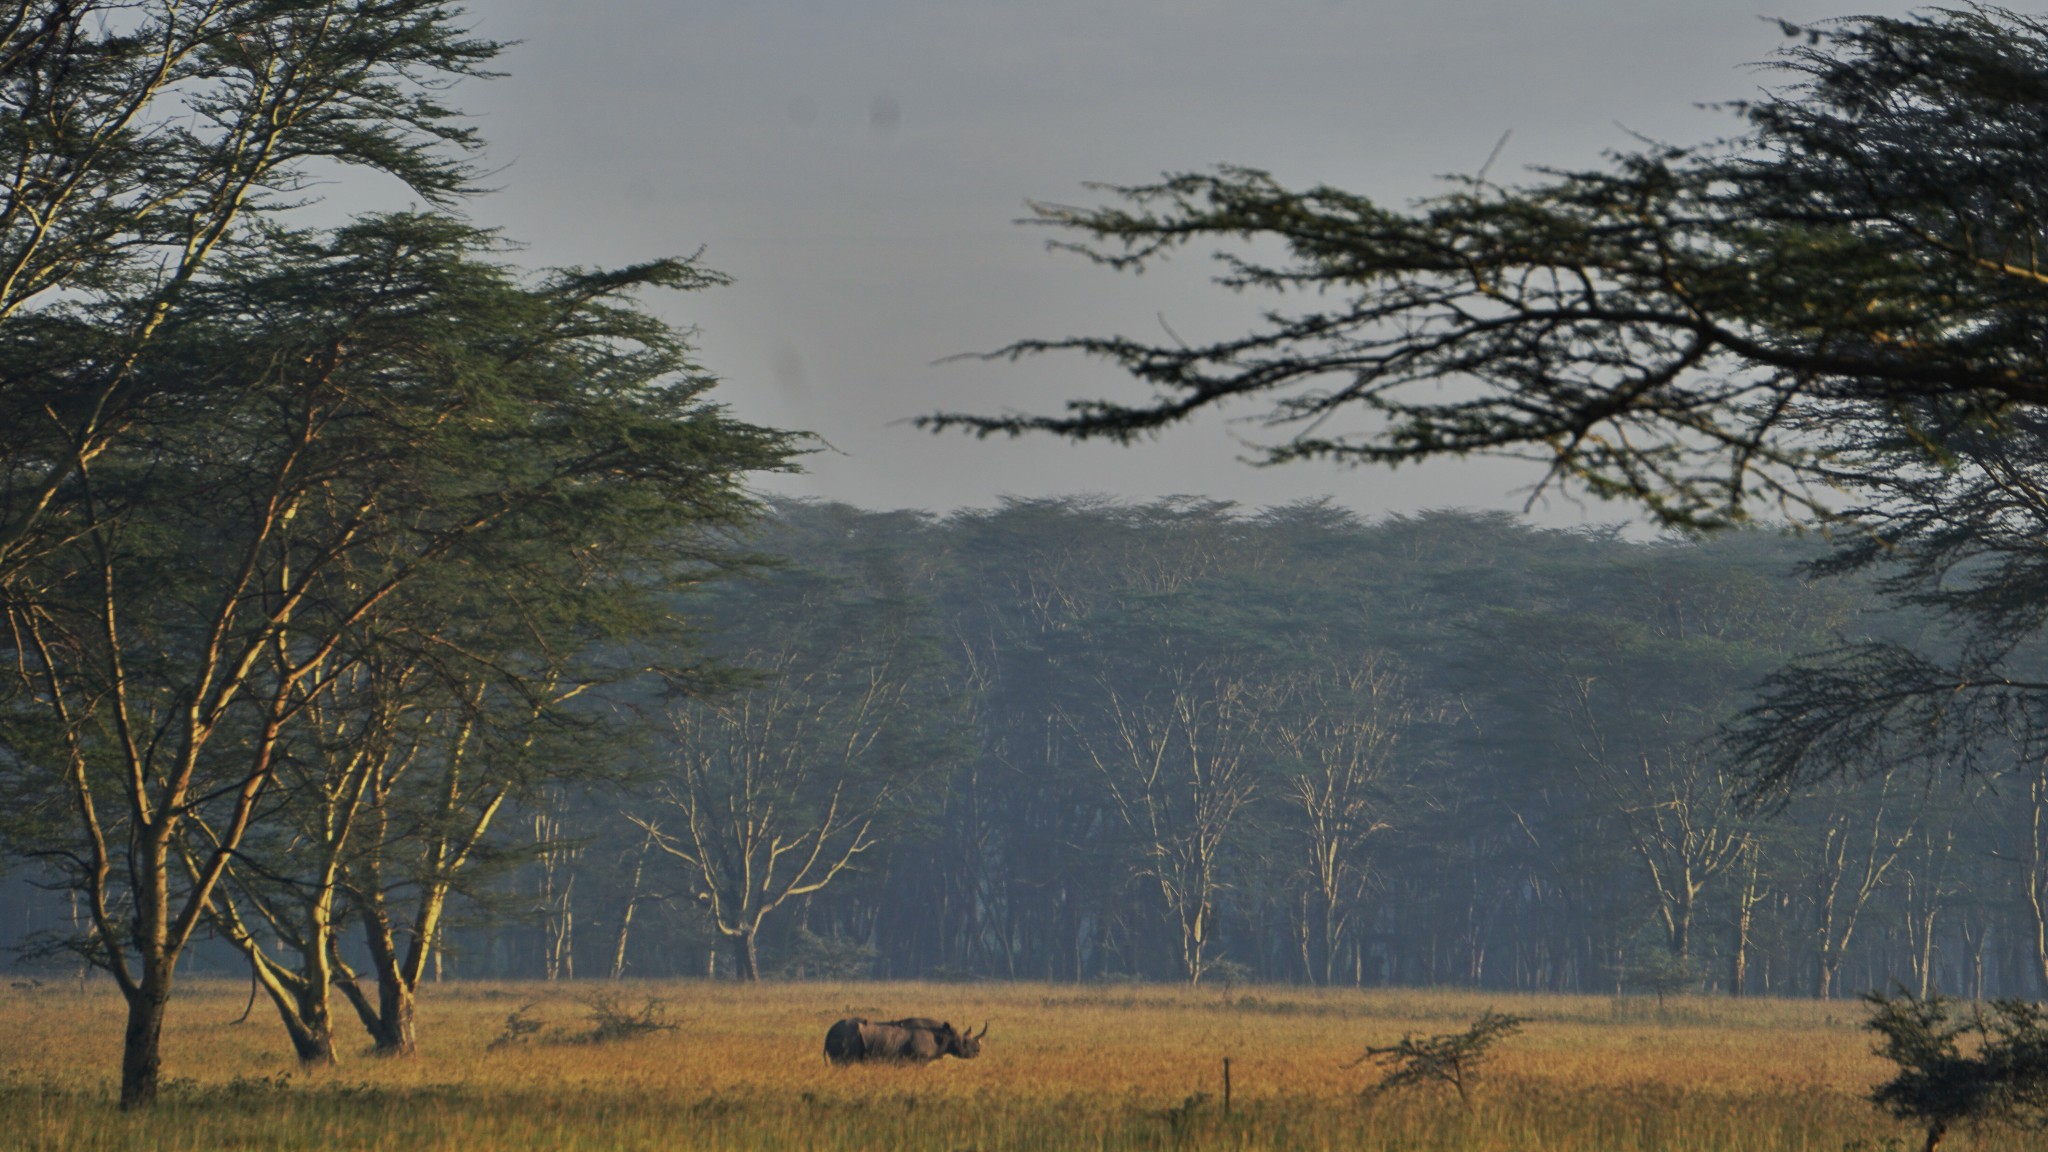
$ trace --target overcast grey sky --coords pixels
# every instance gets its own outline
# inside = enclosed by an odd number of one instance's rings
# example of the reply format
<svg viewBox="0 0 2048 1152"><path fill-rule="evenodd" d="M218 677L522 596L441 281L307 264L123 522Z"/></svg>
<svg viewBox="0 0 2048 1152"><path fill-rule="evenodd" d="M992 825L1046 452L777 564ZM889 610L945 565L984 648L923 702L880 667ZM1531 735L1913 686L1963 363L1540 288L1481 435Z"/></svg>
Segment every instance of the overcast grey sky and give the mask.
<svg viewBox="0 0 2048 1152"><path fill-rule="evenodd" d="M1088 201L1083 181L1134 182L1224 162L1266 168L1288 183L1330 182L1398 204L1432 191L1436 175L1477 170L1504 132L1514 133L1492 174L1506 180L1528 165L1586 166L1634 132L1681 143L1721 134L1734 122L1697 104L1752 94L1768 77L1748 67L1785 42L1764 15L1806 20L1853 11L1807 0L596 0L476 0L471 10L481 34L523 41L502 60L508 77L462 89L460 104L479 115L501 189L471 211L526 245L530 264L613 264L704 249L706 263L736 277L734 287L652 303L671 318L694 327L723 399L747 419L820 433L835 448L772 489L886 508L988 505L1001 496L1102 492L1137 498L1192 492L1258 505L1327 494L1367 514L1445 506L1520 507L1532 471L1511 462L1452 462L1396 471L1244 465L1238 440L1262 430L1220 418L1140 448L930 436L904 421L932 409L1048 410L1070 396L1129 389L1109 368L1065 357L1012 365L935 361L1028 336L1216 330L1243 305L1201 287L1194 259L1165 276L1123 277L1044 250L1045 233L1014 225L1027 199ZM1538 515L1552 524L1623 519L1624 507L1550 502Z"/></svg>

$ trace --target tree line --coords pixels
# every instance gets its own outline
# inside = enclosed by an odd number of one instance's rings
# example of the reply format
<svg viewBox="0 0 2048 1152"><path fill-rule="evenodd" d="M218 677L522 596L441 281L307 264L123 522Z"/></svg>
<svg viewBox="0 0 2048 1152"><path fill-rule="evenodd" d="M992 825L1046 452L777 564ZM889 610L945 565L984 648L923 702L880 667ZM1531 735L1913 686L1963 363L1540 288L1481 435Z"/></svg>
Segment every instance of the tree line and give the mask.
<svg viewBox="0 0 2048 1152"><path fill-rule="evenodd" d="M310 855L319 869L392 870L386 886L308 878L298 884L344 994L407 953L406 991L430 962L451 977L902 977L1432 984L1581 992L1670 991L1833 997L1889 985L1971 995L2038 994L2048 983L2048 788L2034 771L1928 774L1909 754L1784 792L1755 794L1734 733L1787 660L1848 641L1919 642L1938 624L1856 577L1810 575L1829 550L1809 539L1759 531L1644 543L1609 533L1538 530L1501 514L1440 513L1368 523L1325 503L1249 511L1188 498L1139 506L1099 500L1024 501L946 516L784 504L750 541L778 565L694 591L707 657L744 673L720 692L688 695L600 685L592 712L632 722L577 724L566 743L478 746L478 780L514 770L533 775L491 837L461 826L482 859L463 883L424 884L445 841L392 832ZM258 964L286 929L221 917L216 931ZM233 887L274 914L289 889L278 865ZM324 754L392 757L388 739L365 728ZM306 862L309 825L281 826ZM332 784L309 815L332 827Z"/></svg>
<svg viewBox="0 0 2048 1152"><path fill-rule="evenodd" d="M713 651L774 675L725 695L673 704L628 812L588 795L564 829L577 846L533 887L532 921L453 937L448 962L467 974L833 976L1439 984L1585 992L1676 990L1828 997L1889 985L1972 994L2031 994L2048 987L2048 792L2029 770L1932 773L1905 749L1853 772L1768 791L1735 737L1769 698L1759 689L1792 658L1849 643L1925 643L1940 625L1860 576L1811 576L1830 551L1814 540L1759 531L1643 544L1608 533L1539 531L1504 515L1441 513L1368 523L1325 503L1252 511L1187 498L1151 504L1042 499L939 517L810 504L780 507L761 543L788 567L710 590Z"/></svg>

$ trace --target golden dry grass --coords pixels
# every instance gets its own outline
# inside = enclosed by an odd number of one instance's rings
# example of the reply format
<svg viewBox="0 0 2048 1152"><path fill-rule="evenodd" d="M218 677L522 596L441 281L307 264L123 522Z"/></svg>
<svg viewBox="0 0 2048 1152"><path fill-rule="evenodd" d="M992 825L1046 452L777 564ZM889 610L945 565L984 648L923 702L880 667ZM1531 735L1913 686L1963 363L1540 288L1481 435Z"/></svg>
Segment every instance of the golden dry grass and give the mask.
<svg viewBox="0 0 2048 1152"><path fill-rule="evenodd" d="M1881 1074L1855 1004L1677 999L1662 1013L1644 999L1508 996L1442 991L1201 990L1033 985L628 983L617 989L630 998L663 997L679 1030L601 1046L569 1041L589 1024L580 998L613 986L468 984L428 989L422 1005L422 1055L410 1061L380 1061L355 1048L336 1069L298 1075L266 1004L240 1026L244 987L187 983L172 1012L165 1059L172 1086L155 1113L126 1117L112 1107L120 1001L104 987L0 991L0 1147L39 1149L735 1149L1475 1149L1880 1149L1914 1134L1875 1113L1860 1097ZM1368 1071L1349 1066L1367 1043L1460 1028L1489 1005L1533 1020L1501 1048L1473 1110L1428 1092L1361 1101ZM992 1025L984 1057L917 1068L828 1068L821 1059L822 1034L834 1018L928 1014ZM491 1050L508 1014L527 1002L550 1026L537 1041ZM1974 1148L2035 1147L2023 1135L1979 1133ZM1233 1059L1233 1114L1220 1112L1222 1057Z"/></svg>

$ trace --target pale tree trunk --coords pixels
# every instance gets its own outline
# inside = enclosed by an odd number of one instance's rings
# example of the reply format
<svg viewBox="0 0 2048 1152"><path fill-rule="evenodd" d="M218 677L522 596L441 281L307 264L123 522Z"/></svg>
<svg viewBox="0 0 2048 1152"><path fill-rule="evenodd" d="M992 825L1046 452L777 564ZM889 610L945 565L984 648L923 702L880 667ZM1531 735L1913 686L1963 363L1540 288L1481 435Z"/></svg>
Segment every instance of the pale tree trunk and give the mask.
<svg viewBox="0 0 2048 1152"><path fill-rule="evenodd" d="M2030 850L2025 881L2026 894L2033 923L2033 953L2043 987L2048 989L2048 763L2036 764L2030 784L2031 817L2030 828Z"/></svg>
<svg viewBox="0 0 2048 1152"><path fill-rule="evenodd" d="M1769 893L1760 880L1761 844L1753 835L1744 844L1741 854L1742 866L1739 873L1742 883L1737 895L1737 914L1735 922L1733 946L1731 950L1730 995L1737 998L1746 997L1755 910Z"/></svg>
<svg viewBox="0 0 2048 1152"><path fill-rule="evenodd" d="M1190 986L1198 986L1211 965L1207 955L1207 931L1210 908L1205 900L1178 899L1174 894L1168 894L1167 899L1172 904L1180 926L1181 944L1181 962L1184 974ZM1205 889L1213 885L1213 879L1205 877L1199 882Z"/></svg>
<svg viewBox="0 0 2048 1152"><path fill-rule="evenodd" d="M760 970L758 954L758 924L727 933L727 938L733 951L734 965L738 980L744 983L755 984L760 982Z"/></svg>
<svg viewBox="0 0 2048 1152"><path fill-rule="evenodd" d="M1379 656L1370 653L1346 663L1338 663L1291 678L1282 691L1287 706L1273 709L1282 718L1266 728L1277 748L1311 769L1292 780L1286 809L1293 824L1304 877L1298 933L1306 980L1327 987L1335 981L1349 927L1363 902L1370 878L1365 850L1372 838L1391 827L1383 817L1379 792L1401 735L1414 716L1400 678Z"/></svg>
<svg viewBox="0 0 2048 1152"><path fill-rule="evenodd" d="M1947 865L1953 848L1954 830L1950 827L1938 843L1931 834L1921 837L1923 850L1919 872L1908 876L1906 928L1912 949L1911 962L1919 997L1925 1000L1933 989L1933 966L1936 958L1935 937L1936 922L1948 893L1945 884Z"/></svg>
<svg viewBox="0 0 2048 1152"><path fill-rule="evenodd" d="M252 978L271 1000L302 1068L322 1067L335 1063L330 990L334 975L331 963L333 947L331 919L314 918L313 923L299 926L308 929L313 942L301 942L298 947L305 964L304 970L295 972L272 960L244 922L235 901L224 895L217 899L211 919L222 936L243 955L251 967Z"/></svg>
<svg viewBox="0 0 2048 1152"><path fill-rule="evenodd" d="M1822 841L1823 872L1820 877L1817 899L1819 946L1816 956L1816 996L1823 1001L1834 998L1839 971L1864 909L1917 829L1911 824L1895 837L1884 830L1890 775L1883 778L1867 839L1858 832L1853 846L1847 811L1831 811ZM1852 850L1855 872L1851 876Z"/></svg>
<svg viewBox="0 0 2048 1152"><path fill-rule="evenodd" d="M355 984L355 975L336 962L343 988L381 1056L408 1057L417 1051L417 990L431 960L439 980L440 945L447 906L457 880L492 827L509 794L509 784L482 772L475 781L464 776L474 733L474 723L466 718L447 734L446 756L434 785L437 796L430 824L440 830L420 844L409 844L406 863L415 895L403 929L389 902L386 872L395 779L386 777L372 781L365 839L371 847L346 872L352 907L360 915L377 985L375 1005Z"/></svg>
<svg viewBox="0 0 2048 1152"><path fill-rule="evenodd" d="M372 960L377 996L374 1004L356 982L353 973L347 973L340 986L373 1041L377 1056L403 1057L415 1054L417 1037L415 1022L416 983L408 979L388 915L381 905L364 907L365 935Z"/></svg>
<svg viewBox="0 0 2048 1152"><path fill-rule="evenodd" d="M1698 745L1689 716L1646 710L1629 703L1626 691L1611 707L1600 694L1604 678L1574 672L1565 677L1568 718L1581 752L1572 765L1590 795L1621 817L1632 850L1646 873L1669 954L1683 962L1691 959L1691 936L1701 891L1735 860L1749 839L1729 798L1728 767ZM1609 724L1605 717L1616 708L1635 723Z"/></svg>
<svg viewBox="0 0 2048 1152"><path fill-rule="evenodd" d="M646 860L646 851L644 847L636 860L626 903L622 912L614 948L610 976L611 981L621 980L625 971L628 939L637 906L641 898L641 886Z"/></svg>
<svg viewBox="0 0 2048 1152"><path fill-rule="evenodd" d="M1195 986L1213 963L1208 953L1210 918L1221 885L1217 874L1237 818L1253 797L1256 786L1246 764L1261 716L1253 701L1250 678L1199 665L1192 669L1178 669L1158 697L1130 697L1102 678L1103 715L1113 735L1099 747L1086 723L1069 718L1084 750L1098 769L1125 825L1144 839L1151 872L1167 915L1178 931L1182 975Z"/></svg>
<svg viewBox="0 0 2048 1152"><path fill-rule="evenodd" d="M397 930L385 894L381 861L373 856L359 865L360 873L352 876L355 908L363 919L364 939L370 953L378 994L374 1005L357 984L355 973L342 969L341 987L373 1041L376 1055L390 1057L409 1057L415 1053L417 1044L416 1011L417 988L429 954L437 954L441 920L447 900L452 869L441 873L441 878L420 884L406 948L401 952ZM379 822L385 817L381 810L373 815Z"/></svg>
<svg viewBox="0 0 2048 1152"><path fill-rule="evenodd" d="M540 846L541 873L537 895L546 946L543 959L545 978L550 981L574 978L573 931L573 888L576 877L572 870L576 850L557 847L561 834L561 821L550 812L540 811L533 816L534 842Z"/></svg>

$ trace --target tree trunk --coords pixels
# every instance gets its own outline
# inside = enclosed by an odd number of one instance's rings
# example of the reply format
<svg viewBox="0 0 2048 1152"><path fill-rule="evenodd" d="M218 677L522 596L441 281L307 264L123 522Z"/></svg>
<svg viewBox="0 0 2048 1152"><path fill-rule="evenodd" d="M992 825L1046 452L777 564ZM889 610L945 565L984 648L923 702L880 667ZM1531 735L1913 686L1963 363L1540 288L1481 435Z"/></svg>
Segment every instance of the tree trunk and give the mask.
<svg viewBox="0 0 2048 1152"><path fill-rule="evenodd" d="M1326 987L1334 986L1348 916L1338 912L1338 899L1326 893L1322 900L1322 941L1323 945L1321 986Z"/></svg>
<svg viewBox="0 0 2048 1152"><path fill-rule="evenodd" d="M626 964L626 955L630 929L639 900L646 855L643 851L636 863L626 903L622 913L616 940L610 975L612 981L622 980Z"/></svg>
<svg viewBox="0 0 2048 1152"><path fill-rule="evenodd" d="M416 989L404 980L379 980L379 1007L376 1027L372 1029L378 1056L407 1057L414 1054L416 1043L415 1017Z"/></svg>
<svg viewBox="0 0 2048 1152"><path fill-rule="evenodd" d="M1300 898L1299 944L1304 978L1312 987L1317 981L1317 971L1311 944L1315 934L1313 920L1312 897L1305 887Z"/></svg>
<svg viewBox="0 0 2048 1152"><path fill-rule="evenodd" d="M1750 953L1756 908L1766 895L1760 880L1760 843L1752 837L1743 847L1742 856L1746 864L1743 884L1739 892L1732 962L1730 995L1738 998L1746 996Z"/></svg>
<svg viewBox="0 0 2048 1152"><path fill-rule="evenodd" d="M415 935L408 954L401 958L387 910L378 898L362 902L366 942L370 950L378 988L377 1002L373 1009L365 996L348 981L342 984L374 1042L376 1056L407 1057L414 1054L416 1043L415 1012L417 985L428 949L418 934L439 934L439 913L446 890L436 887L421 894L422 911L414 927Z"/></svg>
<svg viewBox="0 0 2048 1152"><path fill-rule="evenodd" d="M145 958L142 980L127 996L128 1015L124 1037L120 1105L125 1110L148 1107L155 1102L160 1082L162 1029L170 991L170 971Z"/></svg>
<svg viewBox="0 0 2048 1152"><path fill-rule="evenodd" d="M162 827L142 828L135 856L138 862L133 936L136 946L139 976L121 981L128 1009L123 1045L120 1105L124 1111L153 1105L160 1086L162 1029L178 957L170 932L168 859ZM110 951L116 947L115 941L102 941Z"/></svg>
<svg viewBox="0 0 2048 1152"><path fill-rule="evenodd" d="M2034 960L2044 987L2048 987L2048 766L2037 765L2030 786L2032 808L2031 817L2031 850L2026 878L2026 892L2034 926L2033 943Z"/></svg>
<svg viewBox="0 0 2048 1152"><path fill-rule="evenodd" d="M252 968L252 975L273 1002L301 1067L307 1069L332 1065L335 1061L326 968L322 966L316 970L321 983L308 986L300 976L276 968L259 952L244 947Z"/></svg>
<svg viewBox="0 0 2048 1152"><path fill-rule="evenodd" d="M751 929L744 929L731 935L738 980L747 983L758 983L760 979L756 931Z"/></svg>
<svg viewBox="0 0 2048 1152"><path fill-rule="evenodd" d="M1752 910L1745 904L1739 912L1735 928L1731 961L1729 990L1731 997L1740 998L1745 997L1749 957L1748 950L1751 928Z"/></svg>
<svg viewBox="0 0 2048 1152"><path fill-rule="evenodd" d="M303 1004L295 1013L284 1002L278 1002L280 1014L302 1070L330 1066L335 1062L331 1023L323 1014L309 1019L305 1018L308 1014Z"/></svg>

